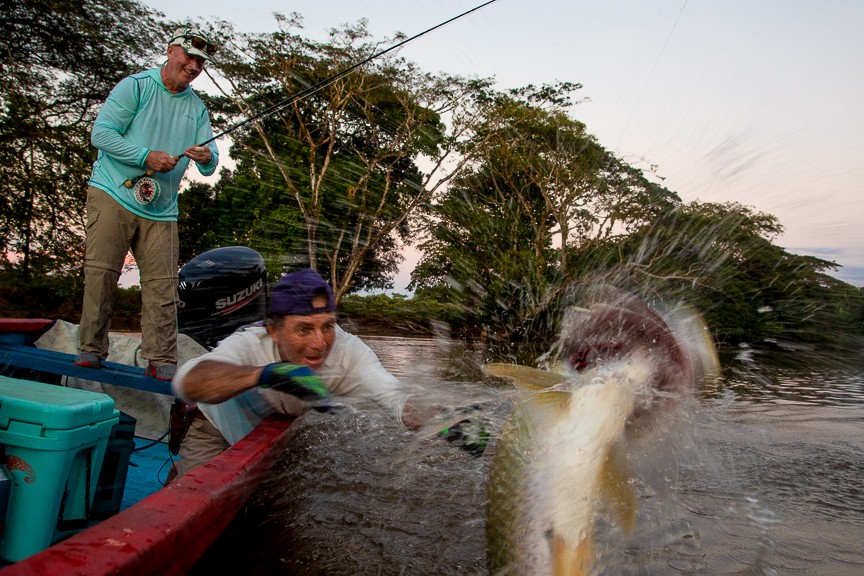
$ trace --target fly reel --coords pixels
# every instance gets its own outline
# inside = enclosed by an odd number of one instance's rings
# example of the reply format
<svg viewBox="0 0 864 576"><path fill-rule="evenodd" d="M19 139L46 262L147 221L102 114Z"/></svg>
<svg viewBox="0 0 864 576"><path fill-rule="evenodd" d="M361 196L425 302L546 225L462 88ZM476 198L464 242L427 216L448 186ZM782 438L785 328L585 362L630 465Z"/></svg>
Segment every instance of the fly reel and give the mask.
<svg viewBox="0 0 864 576"><path fill-rule="evenodd" d="M142 205L154 204L159 197L161 190L160 184L155 179L148 177L142 177L134 184L134 196L136 201Z"/></svg>

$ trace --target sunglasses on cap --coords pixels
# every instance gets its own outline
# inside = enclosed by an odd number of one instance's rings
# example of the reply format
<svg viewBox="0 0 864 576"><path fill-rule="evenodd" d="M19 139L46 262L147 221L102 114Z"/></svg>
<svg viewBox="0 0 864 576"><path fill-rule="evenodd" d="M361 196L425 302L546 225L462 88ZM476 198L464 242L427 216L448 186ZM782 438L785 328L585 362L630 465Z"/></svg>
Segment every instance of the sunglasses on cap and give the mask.
<svg viewBox="0 0 864 576"><path fill-rule="evenodd" d="M189 35L182 35L172 38L172 42L178 38L183 38L190 43L193 48L205 52L207 55L212 56L217 52L217 48L202 37Z"/></svg>

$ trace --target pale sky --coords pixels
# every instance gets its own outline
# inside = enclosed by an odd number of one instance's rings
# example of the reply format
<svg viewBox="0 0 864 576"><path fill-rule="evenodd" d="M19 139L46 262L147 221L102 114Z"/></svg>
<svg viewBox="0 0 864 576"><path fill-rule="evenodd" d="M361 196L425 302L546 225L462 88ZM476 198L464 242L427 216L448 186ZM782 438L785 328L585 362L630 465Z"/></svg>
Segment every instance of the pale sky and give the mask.
<svg viewBox="0 0 864 576"><path fill-rule="evenodd" d="M501 88L566 81L582 83L576 97L588 98L571 111L603 145L634 165L647 170L651 166L684 201L737 202L778 217L786 232L775 242L793 253L812 254L843 265L837 277L864 287L864 144L864 10L864 2L857 0L500 0L404 46L398 53L427 71L495 78ZM240 31L261 32L276 30L272 12L302 14L305 36L324 40L328 29L367 18L372 35L384 41L397 32L413 35L482 3L478 0L239 0L142 0L174 20L217 18L233 23ZM396 281L397 290L406 284L411 262Z"/></svg>

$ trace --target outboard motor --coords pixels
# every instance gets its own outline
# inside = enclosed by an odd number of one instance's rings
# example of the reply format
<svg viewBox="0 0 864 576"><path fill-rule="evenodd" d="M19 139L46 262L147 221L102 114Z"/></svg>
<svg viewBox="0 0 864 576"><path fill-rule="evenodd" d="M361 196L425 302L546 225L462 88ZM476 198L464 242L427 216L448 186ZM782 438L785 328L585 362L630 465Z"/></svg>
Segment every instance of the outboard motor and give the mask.
<svg viewBox="0 0 864 576"><path fill-rule="evenodd" d="M242 326L264 320L266 315L266 270L262 256L254 250L240 245L211 250L197 256L184 265L179 272L179 288L178 317L179 331L191 337L203 346L210 348Z"/></svg>

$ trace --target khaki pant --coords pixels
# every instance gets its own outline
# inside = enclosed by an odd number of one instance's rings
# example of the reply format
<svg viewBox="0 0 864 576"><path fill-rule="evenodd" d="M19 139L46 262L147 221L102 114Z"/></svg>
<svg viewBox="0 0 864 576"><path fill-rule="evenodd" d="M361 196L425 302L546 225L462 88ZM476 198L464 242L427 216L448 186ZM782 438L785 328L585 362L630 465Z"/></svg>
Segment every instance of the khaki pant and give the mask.
<svg viewBox="0 0 864 576"><path fill-rule="evenodd" d="M172 476L169 481L180 477L208 461L229 448L230 444L226 441L217 428L199 413L192 421L180 447L179 454L181 459L174 462L176 469L176 476Z"/></svg>
<svg viewBox="0 0 864 576"><path fill-rule="evenodd" d="M142 332L142 355L156 366L177 363L177 326L176 313L178 262L179 257L177 223L173 221L159 221L142 218L129 212L103 191L91 186L88 190L87 208L84 300L79 332L81 352L92 352L104 360L108 354L108 334L117 284L127 252L131 249L140 273L142 300L141 328Z"/></svg>

